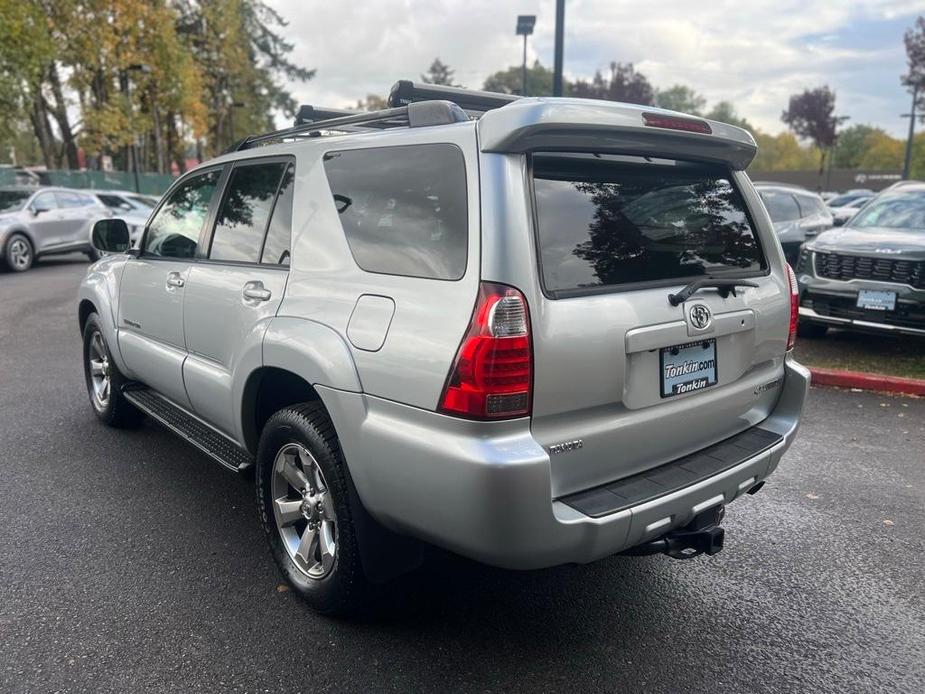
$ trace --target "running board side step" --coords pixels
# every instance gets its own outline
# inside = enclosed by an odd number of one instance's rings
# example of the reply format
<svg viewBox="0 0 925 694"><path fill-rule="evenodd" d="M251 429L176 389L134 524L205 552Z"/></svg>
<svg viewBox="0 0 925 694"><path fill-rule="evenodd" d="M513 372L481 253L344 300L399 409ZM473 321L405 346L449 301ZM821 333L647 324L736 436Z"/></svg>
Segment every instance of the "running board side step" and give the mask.
<svg viewBox="0 0 925 694"><path fill-rule="evenodd" d="M129 384L123 388L124 397L140 410L206 454L226 468L241 473L254 465L254 458L234 442L198 418L179 407L155 391L140 384Z"/></svg>

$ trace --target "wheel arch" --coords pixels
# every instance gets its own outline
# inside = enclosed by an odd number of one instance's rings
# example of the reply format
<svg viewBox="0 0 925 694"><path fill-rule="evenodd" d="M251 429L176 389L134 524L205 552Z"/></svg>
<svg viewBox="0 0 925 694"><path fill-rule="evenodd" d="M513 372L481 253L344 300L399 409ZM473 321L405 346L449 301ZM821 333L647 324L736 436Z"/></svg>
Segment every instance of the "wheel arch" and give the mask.
<svg viewBox="0 0 925 694"><path fill-rule="evenodd" d="M300 402L324 401L315 386L321 386L354 392L362 392L359 376L349 348L342 337L330 327L315 321L288 317L278 317L271 320L263 337L261 366L247 373L240 387L240 420L243 443L250 452L255 453L263 426L275 411Z"/></svg>

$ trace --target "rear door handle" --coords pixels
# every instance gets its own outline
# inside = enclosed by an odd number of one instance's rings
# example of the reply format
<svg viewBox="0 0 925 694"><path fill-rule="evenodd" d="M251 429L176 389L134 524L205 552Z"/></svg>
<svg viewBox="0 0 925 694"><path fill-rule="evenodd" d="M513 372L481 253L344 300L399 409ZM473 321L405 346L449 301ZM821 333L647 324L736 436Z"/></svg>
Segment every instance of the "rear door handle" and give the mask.
<svg viewBox="0 0 925 694"><path fill-rule="evenodd" d="M265 288L262 282L258 281L253 281L245 284L242 292L244 299L255 302L264 302L270 300L272 296L271 291Z"/></svg>
<svg viewBox="0 0 925 694"><path fill-rule="evenodd" d="M168 289L181 288L186 284L182 276L179 272L172 272L167 275L166 285Z"/></svg>

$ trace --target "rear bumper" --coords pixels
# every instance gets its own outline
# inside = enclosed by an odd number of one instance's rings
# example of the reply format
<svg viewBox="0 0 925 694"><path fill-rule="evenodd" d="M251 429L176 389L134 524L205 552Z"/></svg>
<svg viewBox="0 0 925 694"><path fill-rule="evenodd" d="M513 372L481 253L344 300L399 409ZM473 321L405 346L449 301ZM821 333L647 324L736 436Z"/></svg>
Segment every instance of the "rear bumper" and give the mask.
<svg viewBox="0 0 925 694"><path fill-rule="evenodd" d="M697 514L714 506L728 504L767 477L775 468L796 434L809 381L809 371L788 358L778 404L760 427L781 437L773 446L721 472L684 487L614 513L593 517L551 496L551 474L548 453L531 437L528 419L491 423L468 422L354 393L318 388L332 415L356 488L366 508L379 520L394 529L489 564L516 569L532 569L568 563L585 563L625 550L687 523Z"/></svg>

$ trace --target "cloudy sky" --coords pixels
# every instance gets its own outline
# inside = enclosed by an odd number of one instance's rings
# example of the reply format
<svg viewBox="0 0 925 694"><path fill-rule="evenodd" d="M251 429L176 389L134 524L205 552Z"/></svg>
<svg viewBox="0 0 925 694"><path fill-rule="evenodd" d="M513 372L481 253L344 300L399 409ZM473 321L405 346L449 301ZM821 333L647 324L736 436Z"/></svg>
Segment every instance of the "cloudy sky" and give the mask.
<svg viewBox="0 0 925 694"><path fill-rule="evenodd" d="M658 88L680 83L693 87L710 101L730 100L740 113L763 130L776 133L784 128L779 119L791 93L827 83L837 92L837 112L851 116L851 123L872 123L900 136L906 126L898 114L908 111L908 98L898 79L906 67L902 34L925 9L925 0L661 0L642 2L618 0L566 0L565 73L570 78L591 76L598 69L606 70L611 61L632 62ZM289 85L300 102L345 108L368 93L384 94L397 79L418 79L436 55L456 70L456 81L478 89L489 73L521 62L522 40L513 34L517 14L537 14L536 34L530 40L528 58L552 66L555 0L268 0L290 23L284 33L295 44L294 61L318 71L313 81Z"/></svg>

